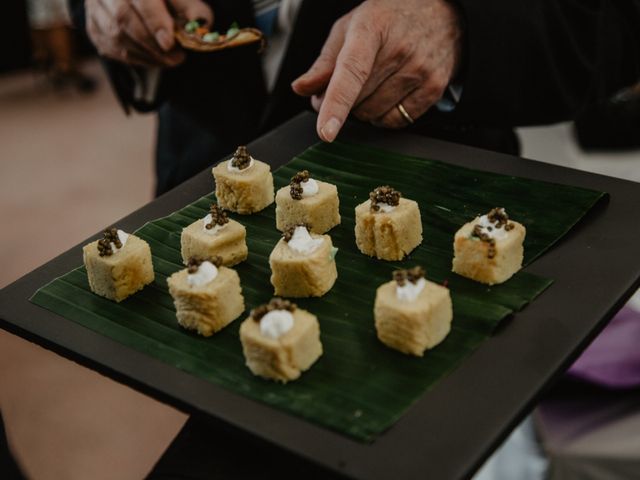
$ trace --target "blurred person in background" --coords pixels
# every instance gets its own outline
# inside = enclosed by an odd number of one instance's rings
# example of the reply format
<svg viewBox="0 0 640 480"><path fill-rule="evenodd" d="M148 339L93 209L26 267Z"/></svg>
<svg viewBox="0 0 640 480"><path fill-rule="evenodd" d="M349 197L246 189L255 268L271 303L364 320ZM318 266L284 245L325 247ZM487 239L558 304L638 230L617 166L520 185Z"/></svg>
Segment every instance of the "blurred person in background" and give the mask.
<svg viewBox="0 0 640 480"><path fill-rule="evenodd" d="M46 73L48 78L55 88L62 88L70 85L82 92L91 92L95 90L96 82L79 70L68 8L66 0L27 0L27 10L31 33L33 53L33 58L36 68Z"/></svg>

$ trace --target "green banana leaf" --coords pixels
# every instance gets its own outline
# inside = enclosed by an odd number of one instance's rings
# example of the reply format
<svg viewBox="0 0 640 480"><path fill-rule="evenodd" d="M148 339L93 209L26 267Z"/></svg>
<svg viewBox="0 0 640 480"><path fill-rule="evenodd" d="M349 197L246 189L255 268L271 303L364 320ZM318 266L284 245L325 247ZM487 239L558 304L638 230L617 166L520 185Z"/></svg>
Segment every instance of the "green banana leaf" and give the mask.
<svg viewBox="0 0 640 480"><path fill-rule="evenodd" d="M467 169L435 161L411 157L354 144L338 143L313 146L274 173L276 188L283 187L298 170L308 169L314 178L338 185L342 223L330 232L336 248L339 277L333 289L322 298L296 300L299 306L319 316L324 354L299 380L283 385L254 377L244 364L238 330L245 315L208 340L179 328L171 298L167 290L166 277L182 267L179 253L181 228L204 216L215 199L213 193L164 218L147 223L135 233L151 245L156 278L153 284L119 304L90 293L85 269L80 267L44 286L32 297L32 302L139 351L234 392L265 403L361 441L370 441L394 424L407 408L486 340L504 318L524 307L553 282L521 271L503 285L488 287L451 273L453 234L462 224L496 206L504 206L512 218L526 225L525 263L529 263L562 237L605 193ZM454 310L453 329L444 342L420 358L406 356L384 346L376 338L372 312L376 287L390 279L393 269L423 264L431 281L448 284L452 294ZM425 241L403 262L383 262L359 254L354 242L354 207L368 198L369 191L381 184L390 184L421 205ZM249 260L237 266L248 310L272 298L268 257L280 234L275 228L275 205L253 216L230 215L248 228Z"/></svg>

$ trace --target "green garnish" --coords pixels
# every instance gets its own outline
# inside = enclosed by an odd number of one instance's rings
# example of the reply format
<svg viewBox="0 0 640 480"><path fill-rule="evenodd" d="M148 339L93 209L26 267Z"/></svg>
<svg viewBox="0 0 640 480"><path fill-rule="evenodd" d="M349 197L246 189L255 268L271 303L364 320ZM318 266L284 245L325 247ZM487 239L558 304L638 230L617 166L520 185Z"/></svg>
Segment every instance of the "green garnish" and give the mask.
<svg viewBox="0 0 640 480"><path fill-rule="evenodd" d="M209 32L202 37L203 42L208 42L212 43L218 41L220 38L220 34L217 32Z"/></svg>
<svg viewBox="0 0 640 480"><path fill-rule="evenodd" d="M187 33L194 33L199 27L200 26L198 21L196 20L192 20L187 23L184 28Z"/></svg>
<svg viewBox="0 0 640 480"><path fill-rule="evenodd" d="M231 25L227 31L226 36L229 37L233 36L238 34L240 29L238 23L234 21Z"/></svg>

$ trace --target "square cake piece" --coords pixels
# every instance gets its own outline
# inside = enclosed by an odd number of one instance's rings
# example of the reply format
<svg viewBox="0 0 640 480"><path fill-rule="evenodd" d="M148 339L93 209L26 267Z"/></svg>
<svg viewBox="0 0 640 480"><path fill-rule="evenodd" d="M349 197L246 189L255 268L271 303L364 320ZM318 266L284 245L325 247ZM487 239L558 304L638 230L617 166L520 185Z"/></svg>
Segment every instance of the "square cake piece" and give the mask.
<svg viewBox="0 0 640 480"><path fill-rule="evenodd" d="M240 328L240 336L246 363L253 374L284 383L296 379L305 371L321 356L323 351L320 336L319 322L313 314L299 308L287 301L276 298L269 303L253 310L250 315L242 324Z"/></svg>
<svg viewBox="0 0 640 480"><path fill-rule="evenodd" d="M246 228L238 222L228 218L225 212L217 204L212 204L210 212L205 218L196 221L182 230L181 237L181 255L185 265L190 257L212 258L218 256L222 258L222 265L233 266L247 259L248 253L246 241Z"/></svg>
<svg viewBox="0 0 640 480"><path fill-rule="evenodd" d="M318 297L323 295L331 289L337 278L337 270L335 260L336 251L333 247L330 236L324 235L310 234L305 226L294 226L285 232L283 237L276 245L269 257L269 262L272 273L270 280L275 290L275 295L290 297Z"/></svg>
<svg viewBox="0 0 640 480"><path fill-rule="evenodd" d="M394 272L394 280L382 285L377 289L374 307L375 326L379 340L386 345L403 353L422 357L425 350L430 349L442 342L450 331L453 314L451 297L448 289L424 278L424 271L420 266L409 270L401 270Z"/></svg>
<svg viewBox="0 0 640 480"><path fill-rule="evenodd" d="M453 272L479 282L491 285L505 282L521 268L522 264L524 251L523 244L526 234L526 229L522 224L510 220L504 208L494 208L486 215L479 216L459 229L454 238L454 256L452 266Z"/></svg>
<svg viewBox="0 0 640 480"><path fill-rule="evenodd" d="M181 326L207 337L219 331L241 315L245 308L239 276L234 270L221 266L221 258L205 260L194 258L189 260L188 268L176 272L167 279L169 291L173 298L178 321Z"/></svg>
<svg viewBox="0 0 640 480"><path fill-rule="evenodd" d="M356 243L360 251L365 254L379 259L392 261L401 260L422 242L422 225L420 211L417 202L403 198L399 192L390 187L377 187L370 195L370 199L357 206L355 210L356 224L355 229Z"/></svg>
<svg viewBox="0 0 640 480"><path fill-rule="evenodd" d="M274 191L273 178L269 165L253 158L247 152L245 147L240 146L230 160L224 161L215 166L212 171L216 184L216 195L218 203L222 208L242 214L251 214L262 210L274 202Z"/></svg>
<svg viewBox="0 0 640 480"><path fill-rule="evenodd" d="M309 172L304 170L293 177L289 186L283 187L276 192L276 228L283 232L293 225L306 224L312 233L322 234L328 231L340 223L338 190L335 185L310 178Z"/></svg>
<svg viewBox="0 0 640 480"><path fill-rule="evenodd" d="M83 260L87 271L89 284L92 291L101 296L120 302L154 280L154 273L150 248L147 242L132 234L128 234L120 230L112 228L105 231L102 239L93 242L83 247Z"/></svg>

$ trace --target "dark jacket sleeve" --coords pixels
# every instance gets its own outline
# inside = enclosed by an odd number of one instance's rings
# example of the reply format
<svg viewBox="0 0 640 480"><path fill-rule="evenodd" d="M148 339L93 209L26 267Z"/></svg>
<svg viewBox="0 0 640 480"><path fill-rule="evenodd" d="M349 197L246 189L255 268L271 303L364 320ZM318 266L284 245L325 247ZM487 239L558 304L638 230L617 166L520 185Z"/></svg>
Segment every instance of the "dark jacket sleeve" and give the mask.
<svg viewBox="0 0 640 480"><path fill-rule="evenodd" d="M636 0L455 0L465 20L465 50L461 80L464 87L463 95L455 113L456 119L462 122L500 126L513 126L551 123L575 118L586 106L610 98L616 91L640 81L640 1Z"/></svg>

